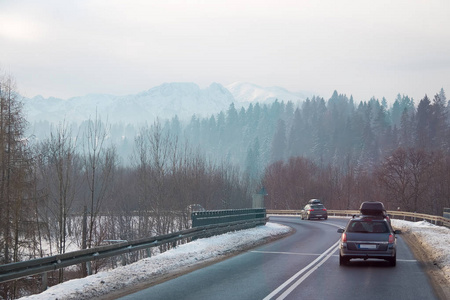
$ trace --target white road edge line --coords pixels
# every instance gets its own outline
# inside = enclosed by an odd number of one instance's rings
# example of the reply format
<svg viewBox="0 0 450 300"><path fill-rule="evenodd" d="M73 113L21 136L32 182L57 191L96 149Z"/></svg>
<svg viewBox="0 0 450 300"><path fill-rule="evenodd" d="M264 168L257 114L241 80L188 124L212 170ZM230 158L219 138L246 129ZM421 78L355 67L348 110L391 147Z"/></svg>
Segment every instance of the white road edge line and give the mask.
<svg viewBox="0 0 450 300"><path fill-rule="evenodd" d="M302 277L295 283L294 288L297 286L313 272L331 256L337 248L338 244L339 244L339 240L329 248L317 258L307 266L298 272L267 296L262 300L267 300L271 299L282 290L287 286L310 268L316 264L318 265L311 270ZM293 289L290 288L277 299L284 299ZM321 263L320 260L325 257L325 258ZM285 293L289 291L289 293Z"/></svg>

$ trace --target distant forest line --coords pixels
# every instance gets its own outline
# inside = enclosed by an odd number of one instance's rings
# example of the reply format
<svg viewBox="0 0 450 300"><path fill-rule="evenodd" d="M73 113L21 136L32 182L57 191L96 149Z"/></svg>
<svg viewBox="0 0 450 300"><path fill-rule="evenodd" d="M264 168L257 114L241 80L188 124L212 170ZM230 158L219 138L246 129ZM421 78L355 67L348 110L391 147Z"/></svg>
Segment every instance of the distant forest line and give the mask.
<svg viewBox="0 0 450 300"><path fill-rule="evenodd" d="M157 120L160 126L183 143L205 155L206 159L218 162L229 162L260 176L266 166L273 162L299 156L305 157L322 166L330 164L337 166L348 165L348 161L370 168L381 161L388 154L398 147L409 148L422 148L426 150L448 150L448 143L443 134L448 128L449 109L444 90L442 90L431 99L426 94L417 107L412 99L400 93L389 108L386 99L380 100L373 98L366 102L355 103L352 97L340 95L335 91L330 99L326 100L321 97L313 97L297 105L290 101L275 101L271 104L252 103L246 108L236 109L232 103L228 110L203 118L193 115L190 121L180 121L176 115L170 120ZM116 123L99 113L99 117L108 128L108 143L114 145L119 155L122 165L129 165L135 146L135 138L140 135L143 126L130 124ZM59 125L40 120L30 125L26 133L39 140L47 139L50 132L55 131ZM92 120L87 120L81 124L64 124L75 135L80 135Z"/></svg>
<svg viewBox="0 0 450 300"><path fill-rule="evenodd" d="M375 198L386 203L389 209L401 209L440 214L443 206L450 206L445 188L438 191L425 193L419 185L417 175L407 173L401 186L396 186L380 177L380 168L386 168L387 163L402 151L407 153L403 168L416 172L424 172L425 166L408 166L408 159L415 155L424 155L428 161L439 159L439 165L444 166L450 151L450 107L443 88L431 98L425 95L416 106L413 99L405 95L398 95L390 107L384 98L380 101L374 98L366 102L355 103L353 98L334 92L331 98L313 97L299 104L277 100L270 104L255 103L238 109L232 103L228 110L205 118L193 116L190 121L180 121L176 116L170 120L159 120L147 129L157 127L162 133L177 141L177 146L194 152L213 165L233 166L253 193L264 185L270 194L266 197L268 208L293 209L301 208L308 198L322 198L330 208L355 208L360 202ZM108 127L107 142L115 147L122 166L133 165L137 141L146 129L131 125L111 123ZM304 179L300 180L301 172L277 175L279 179L275 186L270 180L274 168L292 164L300 158L321 171L335 173L333 182L311 183ZM365 188L364 195L351 190L359 180L368 176L372 184ZM35 132L48 132L53 127L45 121L34 125ZM87 121L80 126L72 128L72 132L81 132L89 125ZM277 196L277 188L285 192L291 191L291 195ZM198 199L207 209L218 209L208 203ZM348 181L350 176L352 188L344 187L344 179ZM390 190L402 190L402 195ZM443 180L447 180L444 172ZM318 176L310 174L312 178Z"/></svg>

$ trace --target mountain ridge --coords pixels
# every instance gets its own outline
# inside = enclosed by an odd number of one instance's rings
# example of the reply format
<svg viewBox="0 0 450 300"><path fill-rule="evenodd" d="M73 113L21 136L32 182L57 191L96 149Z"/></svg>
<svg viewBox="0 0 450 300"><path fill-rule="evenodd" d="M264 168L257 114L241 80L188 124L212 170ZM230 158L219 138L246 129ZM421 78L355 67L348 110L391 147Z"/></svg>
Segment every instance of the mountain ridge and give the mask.
<svg viewBox="0 0 450 300"><path fill-rule="evenodd" d="M301 93L294 93L280 87L265 88L251 83L236 82L227 86L217 83L213 83L202 89L196 83L188 82L171 82L160 85L138 93L121 96L102 94L90 94L83 96L72 97L66 100L53 97L45 98L39 95L32 98L23 98L25 113L29 122L49 121L49 123L74 122L80 123L86 120L95 118L96 113L103 120L133 124L152 123L156 118L163 119L171 119L176 115L181 120L189 120L192 116L205 117L227 110L233 102L236 108L247 107L251 103L269 103L275 100L299 102L305 100L306 96Z"/></svg>

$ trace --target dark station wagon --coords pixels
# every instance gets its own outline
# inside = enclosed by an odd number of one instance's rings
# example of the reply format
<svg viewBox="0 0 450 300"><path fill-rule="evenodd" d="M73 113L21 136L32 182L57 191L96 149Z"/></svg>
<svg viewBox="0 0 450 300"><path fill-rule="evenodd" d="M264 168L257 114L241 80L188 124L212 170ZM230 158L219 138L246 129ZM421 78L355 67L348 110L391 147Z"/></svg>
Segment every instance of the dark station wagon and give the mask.
<svg viewBox="0 0 450 300"><path fill-rule="evenodd" d="M339 249L339 265L346 265L352 259L381 259L389 261L391 266L396 266L396 234L400 234L400 230L393 230L383 207L381 210L375 209L372 211L362 209L361 212L367 213L371 213L371 215L354 216L348 223L345 229L339 228L338 232L342 234ZM382 207L377 204L376 207Z"/></svg>

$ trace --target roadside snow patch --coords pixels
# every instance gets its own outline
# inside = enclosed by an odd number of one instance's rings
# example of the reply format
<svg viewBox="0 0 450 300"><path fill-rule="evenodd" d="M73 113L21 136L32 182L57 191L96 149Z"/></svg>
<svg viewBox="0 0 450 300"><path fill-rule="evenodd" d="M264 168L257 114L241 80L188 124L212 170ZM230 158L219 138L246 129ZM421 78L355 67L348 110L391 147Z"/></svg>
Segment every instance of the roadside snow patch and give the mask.
<svg viewBox="0 0 450 300"><path fill-rule="evenodd" d="M265 226L259 226L255 228L227 233L222 235L201 239L187 243L153 257L147 258L126 266L122 266L112 270L98 273L84 278L71 280L49 288L49 289L39 294L20 298L20 299L39 300L87 299L91 299L137 284L150 280L158 276L216 258L216 257L236 252L246 247L255 245L268 238L285 234L291 230L290 227L268 222Z"/></svg>
<svg viewBox="0 0 450 300"><path fill-rule="evenodd" d="M444 276L450 285L450 228L435 225L425 221L414 222L392 219L392 226L412 235L420 242L421 246L427 253L430 258L444 273Z"/></svg>

